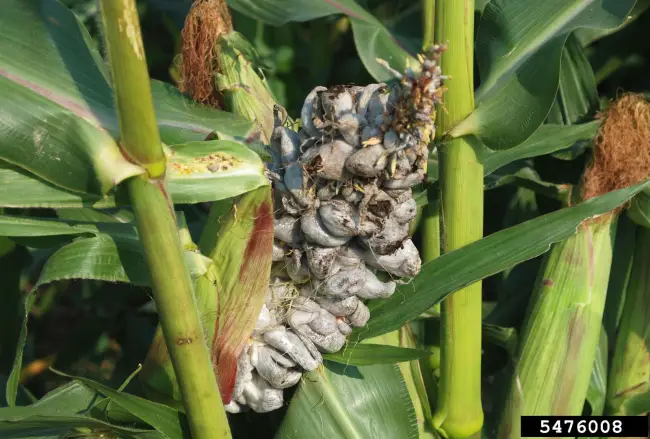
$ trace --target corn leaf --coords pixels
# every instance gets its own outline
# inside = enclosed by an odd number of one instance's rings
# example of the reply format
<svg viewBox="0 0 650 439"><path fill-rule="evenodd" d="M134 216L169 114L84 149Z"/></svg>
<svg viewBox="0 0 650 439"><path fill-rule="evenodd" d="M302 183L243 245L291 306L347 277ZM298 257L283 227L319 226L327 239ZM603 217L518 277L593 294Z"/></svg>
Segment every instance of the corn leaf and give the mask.
<svg viewBox="0 0 650 439"><path fill-rule="evenodd" d="M553 0L542 2L531 0L493 0L487 4L480 21L476 42L476 50L481 80L481 85L476 94L477 109L451 131L454 136L474 134L490 149L505 149L514 147L532 135L545 120L553 104L558 88L562 50L569 34L576 29L585 27L603 29L614 28L623 22L634 4L635 0Z"/></svg>
<svg viewBox="0 0 650 439"><path fill-rule="evenodd" d="M402 72L409 65L414 69L417 65L416 60L401 47L393 35L371 14L353 0L339 0L335 2L323 0L230 0L228 4L238 11L255 19L277 26L293 21L302 22L334 14L345 14L350 20L354 34L354 40L360 57L367 70L377 81L386 82L395 79L393 75L377 61L377 58L385 60L397 71Z"/></svg>
<svg viewBox="0 0 650 439"><path fill-rule="evenodd" d="M203 142L195 141L174 145L168 163L168 188L175 204L183 204L213 201L234 197L262 186L268 186L269 182L264 175L264 164L258 155L244 145L231 140L216 140ZM42 207L67 208L87 206L97 208L105 208L129 205L128 197L119 189L103 196L96 196L90 193L80 194L71 192L40 179L18 167L0 163L0 207Z"/></svg>
<svg viewBox="0 0 650 439"><path fill-rule="evenodd" d="M0 216L0 236L7 236L17 238L58 236L63 235L76 236L76 239L58 249L46 262L32 291L23 298L23 315L22 328L17 345L13 368L7 385L6 396L9 405L14 405L18 386L18 380L22 364L22 356L27 334L27 318L35 299L35 291L42 285L65 279L90 279L114 282L126 282L147 287L150 283L150 275L134 224L108 223L72 223L61 221L5 216ZM194 277L205 275L211 261L195 251L189 250L185 254L189 270Z"/></svg>
<svg viewBox="0 0 650 439"><path fill-rule="evenodd" d="M53 186L77 195L88 195L90 199L99 200L120 182L144 171L123 157L115 140L120 137L112 91L104 71L104 62L94 47L87 32L71 11L56 0L6 0L0 18L0 91L3 96L0 107L0 159ZM251 124L238 116L201 107L188 101L170 86L154 83L153 91L163 142L174 143L205 139L208 134L215 132L223 138L244 139L252 128ZM26 35L24 29L31 29Z"/></svg>
<svg viewBox="0 0 650 439"><path fill-rule="evenodd" d="M419 349L381 344L373 344L365 343L361 344L347 345L337 353L329 354L324 354L324 358L331 361L347 365L353 365L358 366L378 364L391 364L414 360L426 357L431 354L427 351Z"/></svg>
<svg viewBox="0 0 650 439"><path fill-rule="evenodd" d="M513 265L545 253L553 243L560 241L572 235L584 220L610 211L625 202L645 187L649 183L643 183L632 187L615 191L569 208L562 209L501 231L449 253L423 265L420 274L409 283L403 286L389 299L372 301L370 306L371 318L367 326L355 331L352 338L364 339L389 332L416 318L447 295L478 280L499 272Z"/></svg>
<svg viewBox="0 0 650 439"><path fill-rule="evenodd" d="M286 439L302 437L322 437L356 439L379 437L407 439L414 439L418 437L417 422L413 406L398 365L348 366L327 362L324 366L304 376L293 398L275 439Z"/></svg>
<svg viewBox="0 0 650 439"><path fill-rule="evenodd" d="M562 51L558 90L547 118L547 123L570 125L590 118L599 109L600 105L594 74L591 66L574 34L570 34Z"/></svg>
<svg viewBox="0 0 650 439"><path fill-rule="evenodd" d="M169 439L183 439L183 430L181 424L181 414L176 410L170 407L130 394L114 390L104 385L86 378L75 377L56 371L59 375L73 379L83 384L89 388L105 396L110 400L141 420L145 422Z"/></svg>
<svg viewBox="0 0 650 439"><path fill-rule="evenodd" d="M58 439L67 433L92 431L118 434L122 437L136 439L165 439L163 435L156 431L136 428L129 428L109 423L104 420L94 418L89 411L97 402L98 393L78 381L73 381L52 391L36 402L27 406L0 408L0 436L5 437L19 437L33 439Z"/></svg>

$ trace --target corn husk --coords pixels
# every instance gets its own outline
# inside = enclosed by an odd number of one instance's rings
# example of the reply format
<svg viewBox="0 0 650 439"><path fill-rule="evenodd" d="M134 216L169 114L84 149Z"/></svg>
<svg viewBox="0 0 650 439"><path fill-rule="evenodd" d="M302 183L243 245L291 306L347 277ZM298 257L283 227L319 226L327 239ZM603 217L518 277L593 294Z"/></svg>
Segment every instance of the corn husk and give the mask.
<svg viewBox="0 0 650 439"><path fill-rule="evenodd" d="M199 245L201 252L212 260L206 274L195 279L194 288L206 338L211 344L212 359L223 401L227 404L234 389L238 358L247 345L248 339L255 325L266 295L271 263L271 254L273 242L273 211L270 188L266 186L247 193L235 200L229 200L216 204L209 217ZM180 394L162 334L159 327L144 364L141 376L146 390L157 399L180 401Z"/></svg>
<svg viewBox="0 0 650 439"><path fill-rule="evenodd" d="M615 229L615 216L611 214L580 225L575 235L564 241L555 244L547 255L536 284L527 318L520 338L518 355L514 374L499 430L498 438L520 438L520 416L541 416L580 415L584 406L599 338L612 258Z"/></svg>

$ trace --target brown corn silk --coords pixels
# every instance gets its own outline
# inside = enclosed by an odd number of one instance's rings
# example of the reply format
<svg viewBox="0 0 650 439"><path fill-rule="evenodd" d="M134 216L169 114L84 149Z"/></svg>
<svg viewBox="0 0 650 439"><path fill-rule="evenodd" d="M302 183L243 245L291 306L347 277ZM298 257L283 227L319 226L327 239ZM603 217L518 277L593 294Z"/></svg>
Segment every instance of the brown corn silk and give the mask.
<svg viewBox="0 0 650 439"><path fill-rule="evenodd" d="M581 415L584 406L600 334L611 265L617 215L621 212L622 207L605 215L583 222L573 236L564 241L554 244L542 265L520 340L518 356L504 415L499 427L499 438L520 438L520 415ZM650 176L650 106L641 96L629 94L621 97L599 116L603 123L594 142L593 157L583 176L581 197L585 200L638 183Z"/></svg>
<svg viewBox="0 0 650 439"><path fill-rule="evenodd" d="M598 116L603 122L595 141L593 158L586 170L583 179L583 199L589 199L605 193L637 184L650 176L650 105L641 95L633 94L626 94L616 101L605 111Z"/></svg>
<svg viewBox="0 0 650 439"><path fill-rule="evenodd" d="M232 23L230 14L225 0L196 0L190 9L181 33L182 43L182 62L180 68L181 79L179 83L181 91L188 93L194 100L210 106L218 108L222 106L222 98L214 83L214 72L219 71L219 47L216 43L219 37L232 31Z"/></svg>

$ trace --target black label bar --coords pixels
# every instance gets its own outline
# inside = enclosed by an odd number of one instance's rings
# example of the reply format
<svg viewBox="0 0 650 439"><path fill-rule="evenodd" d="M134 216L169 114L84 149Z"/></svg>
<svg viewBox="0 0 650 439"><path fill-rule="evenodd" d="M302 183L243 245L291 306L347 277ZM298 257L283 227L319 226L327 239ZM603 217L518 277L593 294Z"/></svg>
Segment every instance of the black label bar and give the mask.
<svg viewBox="0 0 650 439"><path fill-rule="evenodd" d="M650 437L650 416L521 416L521 437L559 437L563 436L584 437Z"/></svg>

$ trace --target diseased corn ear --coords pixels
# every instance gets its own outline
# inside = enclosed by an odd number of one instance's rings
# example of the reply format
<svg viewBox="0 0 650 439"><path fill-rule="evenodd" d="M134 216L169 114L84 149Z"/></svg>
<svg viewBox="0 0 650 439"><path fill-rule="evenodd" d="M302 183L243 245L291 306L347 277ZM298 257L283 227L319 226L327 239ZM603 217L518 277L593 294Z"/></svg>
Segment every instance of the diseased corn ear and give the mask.
<svg viewBox="0 0 650 439"><path fill-rule="evenodd" d="M411 70L400 76L401 82L391 88L386 85L316 87L306 98L300 114L302 128L295 133L276 112L269 150L274 160L267 166L274 190L275 214L272 276L266 300L248 348L240 355L234 395L225 410L235 413L247 406L256 411L271 411L282 405L282 390L296 382L298 375L316 368L322 363L321 353L334 353L342 348L353 327L364 327L371 316L364 300L390 297L395 291L399 278L416 276L421 266L420 256L409 235L409 224L418 212L411 187L423 180L426 174L427 144L435 130L431 116L444 78L436 61L443 48L437 46L422 59L422 75L418 77Z"/></svg>

